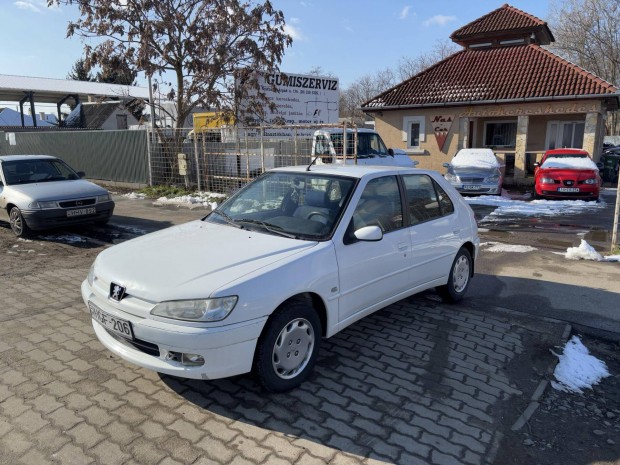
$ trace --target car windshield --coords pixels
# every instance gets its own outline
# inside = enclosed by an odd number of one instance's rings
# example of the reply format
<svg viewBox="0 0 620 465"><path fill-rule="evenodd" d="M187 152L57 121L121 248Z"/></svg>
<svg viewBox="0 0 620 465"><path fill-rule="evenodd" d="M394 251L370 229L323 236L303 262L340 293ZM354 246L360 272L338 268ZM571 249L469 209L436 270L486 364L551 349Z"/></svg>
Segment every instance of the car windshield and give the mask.
<svg viewBox="0 0 620 465"><path fill-rule="evenodd" d="M7 185L14 185L53 181L75 180L80 178L70 167L60 160L56 159L41 159L33 158L31 159L4 161L1 166L5 179Z"/></svg>
<svg viewBox="0 0 620 465"><path fill-rule="evenodd" d="M385 145L376 133L361 132L357 132L357 155L361 158L372 156L388 156L388 151ZM342 133L335 132L330 135L337 155L342 155L342 141L343 137ZM353 155L353 149L354 133L347 133L347 155Z"/></svg>
<svg viewBox="0 0 620 465"><path fill-rule="evenodd" d="M301 173L279 172L266 173L251 183L225 202L207 217L205 221L233 226L291 238L310 240L325 240L330 237L340 218L357 179L317 174L311 171Z"/></svg>

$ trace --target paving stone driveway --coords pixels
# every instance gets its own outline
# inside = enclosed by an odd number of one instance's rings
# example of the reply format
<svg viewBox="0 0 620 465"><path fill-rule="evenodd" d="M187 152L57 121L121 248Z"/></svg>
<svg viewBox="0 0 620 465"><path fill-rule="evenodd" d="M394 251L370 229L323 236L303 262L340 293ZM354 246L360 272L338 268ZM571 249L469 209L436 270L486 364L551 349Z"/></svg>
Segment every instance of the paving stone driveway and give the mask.
<svg viewBox="0 0 620 465"><path fill-rule="evenodd" d="M564 325L491 309L474 309L466 305L444 306L432 292L406 299L363 320L324 343L314 376L299 389L279 395L265 393L249 375L208 382L176 379L135 367L111 355L96 339L78 289L92 261L94 251L72 245L38 241L25 245L12 240L20 247L31 247L31 254L11 253L10 232L3 229L0 234L4 248L0 288L0 464L259 464L392 464L482 464L491 462L503 436L527 406L529 399L551 362L548 348L560 343ZM37 262L26 273L15 272L36 255Z"/></svg>

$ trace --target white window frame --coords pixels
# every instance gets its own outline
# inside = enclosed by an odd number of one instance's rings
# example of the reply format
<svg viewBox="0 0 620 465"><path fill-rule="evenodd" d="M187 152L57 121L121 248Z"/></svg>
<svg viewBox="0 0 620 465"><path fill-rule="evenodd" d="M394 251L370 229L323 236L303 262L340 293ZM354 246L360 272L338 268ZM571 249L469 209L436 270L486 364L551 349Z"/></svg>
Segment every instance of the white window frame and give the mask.
<svg viewBox="0 0 620 465"><path fill-rule="evenodd" d="M551 144L551 127L554 123L556 126L556 140L555 142L563 140L564 124L573 124L573 143L574 141L574 126L577 124L584 124L584 134L583 138L585 138L585 120L553 120L547 122L547 128L545 142L545 149L548 150ZM580 147L567 147L570 148L577 148L579 149L583 147L583 139ZM562 147L558 147L556 143L556 148L564 148Z"/></svg>
<svg viewBox="0 0 620 465"><path fill-rule="evenodd" d="M406 143L406 147L405 151L408 153L418 154L422 154L426 152L421 148L421 143L426 141L425 123L425 116L406 116L403 118L402 141ZM419 139L420 145L414 146L410 145L409 135L411 130L411 124L419 124Z"/></svg>
<svg viewBox="0 0 620 465"><path fill-rule="evenodd" d="M517 125L517 133L518 131L518 119L511 119L509 120L492 120L484 122L484 130L482 142L482 147L491 147L504 148L508 147L509 148L514 146L512 145L486 145L488 126L490 124L500 124L509 123ZM515 141L515 147L516 145L516 140ZM516 135L515 138L516 139Z"/></svg>

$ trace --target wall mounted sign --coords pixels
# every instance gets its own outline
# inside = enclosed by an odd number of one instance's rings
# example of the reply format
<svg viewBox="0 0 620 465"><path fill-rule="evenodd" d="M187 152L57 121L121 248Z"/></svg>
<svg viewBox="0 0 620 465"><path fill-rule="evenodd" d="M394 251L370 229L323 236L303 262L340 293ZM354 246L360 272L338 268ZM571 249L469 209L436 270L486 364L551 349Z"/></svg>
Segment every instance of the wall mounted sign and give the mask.
<svg viewBox="0 0 620 465"><path fill-rule="evenodd" d="M440 151L442 151L448 134L450 130L454 117L454 115L437 115L431 117L431 123L436 139Z"/></svg>

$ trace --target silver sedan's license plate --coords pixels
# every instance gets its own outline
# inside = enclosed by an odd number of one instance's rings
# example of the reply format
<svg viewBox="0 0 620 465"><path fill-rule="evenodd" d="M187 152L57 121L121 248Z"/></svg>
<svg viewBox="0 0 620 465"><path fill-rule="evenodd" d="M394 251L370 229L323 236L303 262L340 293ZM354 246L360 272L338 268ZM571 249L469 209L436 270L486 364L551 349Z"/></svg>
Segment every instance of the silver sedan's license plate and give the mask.
<svg viewBox="0 0 620 465"><path fill-rule="evenodd" d="M581 190L578 188L557 188L558 192L578 192Z"/></svg>
<svg viewBox="0 0 620 465"><path fill-rule="evenodd" d="M478 185L465 185L464 184L463 189L468 190L479 190L480 188L480 186Z"/></svg>
<svg viewBox="0 0 620 465"><path fill-rule="evenodd" d="M67 217L82 216L82 215L95 214L96 212L96 208L94 207L91 207L87 208L83 208L79 209L69 210L66 213Z"/></svg>
<svg viewBox="0 0 620 465"><path fill-rule="evenodd" d="M130 339L134 338L132 326L130 321L118 318L107 313L91 302L88 303L92 318L110 330L123 337Z"/></svg>

